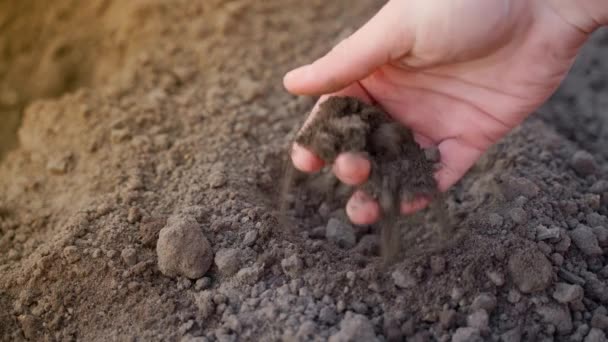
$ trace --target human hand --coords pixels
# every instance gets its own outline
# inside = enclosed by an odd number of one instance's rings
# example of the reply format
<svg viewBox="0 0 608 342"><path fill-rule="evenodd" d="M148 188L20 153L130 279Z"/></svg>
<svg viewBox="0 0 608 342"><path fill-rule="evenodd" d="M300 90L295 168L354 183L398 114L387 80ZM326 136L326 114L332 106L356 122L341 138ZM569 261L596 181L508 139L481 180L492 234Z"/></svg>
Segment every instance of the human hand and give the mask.
<svg viewBox="0 0 608 342"><path fill-rule="evenodd" d="M532 1L526 0L454 0L447 2L419 0L391 0L364 26L317 61L292 71L285 76L284 84L289 91L296 94L329 94L321 97L320 102L333 95L355 96L380 106L395 119L413 130L417 142L424 147L434 145L438 147L441 155L441 167L435 175L440 191L445 191L460 179L487 149L520 123L553 93L570 68L579 49L597 25L584 11L573 8L573 2L557 0ZM337 157L332 170L343 183L355 185L365 182L370 172L370 162L357 155L345 153ZM379 204L364 193L356 192L347 204L347 214L355 224L368 224L378 220L380 213ZM306 172L319 171L324 162L303 146L293 145L292 158L295 167ZM401 205L402 213L407 214L425 207L429 200L421 198Z"/></svg>

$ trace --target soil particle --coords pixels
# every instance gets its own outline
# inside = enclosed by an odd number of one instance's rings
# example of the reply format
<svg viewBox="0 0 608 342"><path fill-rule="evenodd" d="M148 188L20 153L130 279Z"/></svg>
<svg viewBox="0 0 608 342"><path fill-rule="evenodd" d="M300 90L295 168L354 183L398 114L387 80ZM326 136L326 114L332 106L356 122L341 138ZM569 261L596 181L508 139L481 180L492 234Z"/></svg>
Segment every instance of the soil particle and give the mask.
<svg viewBox="0 0 608 342"><path fill-rule="evenodd" d="M573 324L571 315L570 311L567 307L556 305L544 305L537 308L536 307L536 311L541 317L544 322L555 326L559 334L563 335L571 332L573 328Z"/></svg>
<svg viewBox="0 0 608 342"><path fill-rule="evenodd" d="M583 298L584 292L583 288L579 285L575 285L564 283L557 283L555 286L555 290L552 295L554 299L558 301L559 303L566 304L580 301Z"/></svg>
<svg viewBox="0 0 608 342"><path fill-rule="evenodd" d="M608 339L603 331L599 329L593 328L592 328L587 335L584 340L584 342L600 342L607 341Z"/></svg>
<svg viewBox="0 0 608 342"><path fill-rule="evenodd" d="M415 287L417 285L417 281L415 277L409 272L400 270L395 270L391 275L395 285L400 288L406 289Z"/></svg>
<svg viewBox="0 0 608 342"><path fill-rule="evenodd" d="M541 241L548 240L555 240L559 239L560 235L560 229L557 227L548 228L543 225L539 225L536 229L536 234L537 240Z"/></svg>
<svg viewBox="0 0 608 342"><path fill-rule="evenodd" d="M224 276L231 276L239 270L241 266L241 254L239 249L233 248L222 248L215 253L214 262L220 274Z"/></svg>
<svg viewBox="0 0 608 342"><path fill-rule="evenodd" d="M482 309L479 309L470 314L467 318L467 325L470 327L475 328L481 331L484 331L488 329L489 321L489 316L487 311Z"/></svg>
<svg viewBox="0 0 608 342"><path fill-rule="evenodd" d="M258 236L257 231L258 230L251 230L246 233L243 239L243 240L242 244L247 247L250 247L255 244L256 241Z"/></svg>
<svg viewBox="0 0 608 342"><path fill-rule="evenodd" d="M158 265L161 272L167 276L171 277L182 276L192 279L196 279L202 277L211 266L213 259L213 254L211 249L211 245L194 219L188 218L181 216L173 216L167 221L167 225L160 231L156 249L158 257Z"/></svg>
<svg viewBox="0 0 608 342"><path fill-rule="evenodd" d="M281 267L284 273L292 278L299 276L303 269L304 264L301 258L296 254L282 260L281 263Z"/></svg>
<svg viewBox="0 0 608 342"><path fill-rule="evenodd" d="M334 243L342 248L349 249L355 246L356 242L356 235L353 226L341 220L334 218L330 218L327 224L326 229L326 236L327 240Z"/></svg>
<svg viewBox="0 0 608 342"><path fill-rule="evenodd" d="M471 327L462 327L457 329L452 336L451 342L481 342L484 340L481 336L479 329Z"/></svg>
<svg viewBox="0 0 608 342"><path fill-rule="evenodd" d="M550 285L553 273L551 262L539 250L532 248L520 249L514 252L509 259L508 266L510 274L520 291L524 293L531 293L545 290Z"/></svg>
<svg viewBox="0 0 608 342"><path fill-rule="evenodd" d="M137 264L137 252L134 248L130 247L126 247L128 248L123 249L121 253L121 257L122 257L124 263L128 266L132 266L136 264Z"/></svg>
<svg viewBox="0 0 608 342"><path fill-rule="evenodd" d="M488 313L492 313L496 307L497 303L497 300L495 296L491 294L487 293L482 293L477 296L474 299L470 307L474 310L482 309L488 312Z"/></svg>
<svg viewBox="0 0 608 342"><path fill-rule="evenodd" d="M598 241L598 244L602 247L608 247L608 228L607 228L603 226L597 226L593 228L592 228L595 235Z"/></svg>
<svg viewBox="0 0 608 342"><path fill-rule="evenodd" d="M597 172L598 167L594 158L588 151L579 150L573 154L571 161L571 165L574 170L581 175L586 176Z"/></svg>
<svg viewBox="0 0 608 342"><path fill-rule="evenodd" d="M587 256L597 256L602 255L602 250L599 245L597 238L592 229L582 224L577 226L577 228L570 232L570 236L575 245Z"/></svg>
<svg viewBox="0 0 608 342"><path fill-rule="evenodd" d="M597 312L595 312L591 320L591 326L605 331L608 330L608 315Z"/></svg>
<svg viewBox="0 0 608 342"><path fill-rule="evenodd" d="M509 215L513 221L514 222L521 225L525 224L528 220L528 216L525 210L521 208L517 207L515 208L514 208L509 211Z"/></svg>
<svg viewBox="0 0 608 342"><path fill-rule="evenodd" d="M349 312L348 311L340 323L340 330L334 334L329 338L329 342L371 342L380 341L375 335L373 326L366 316Z"/></svg>
<svg viewBox="0 0 608 342"><path fill-rule="evenodd" d="M510 200L516 199L517 197L522 196L531 199L535 197L539 194L540 190L536 184L530 180L522 177L505 176L501 179L503 183L503 192L506 198Z"/></svg>

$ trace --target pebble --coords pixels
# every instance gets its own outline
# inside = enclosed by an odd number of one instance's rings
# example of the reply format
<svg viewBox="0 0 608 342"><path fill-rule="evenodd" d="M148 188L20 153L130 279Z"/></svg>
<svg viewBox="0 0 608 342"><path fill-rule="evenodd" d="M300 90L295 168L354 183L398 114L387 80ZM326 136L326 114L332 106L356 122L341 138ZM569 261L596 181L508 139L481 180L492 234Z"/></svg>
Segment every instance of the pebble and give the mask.
<svg viewBox="0 0 608 342"><path fill-rule="evenodd" d="M192 279L197 279L203 276L209 269L212 263L213 257L213 253L209 242L194 219L177 216L173 216L168 221L166 226L160 231L156 249L158 257L158 262L159 270L165 275L170 277L183 276Z"/></svg>
<svg viewBox="0 0 608 342"><path fill-rule="evenodd" d="M227 183L227 178L224 172L216 170L211 173L208 178L209 186L213 188L219 188L223 186Z"/></svg>
<svg viewBox="0 0 608 342"><path fill-rule="evenodd" d="M415 287L417 285L417 281L415 277L410 273L405 271L399 270L395 270L391 275L393 279L394 283L397 287L406 289Z"/></svg>
<svg viewBox="0 0 608 342"><path fill-rule="evenodd" d="M452 309L447 309L449 310L443 310L439 315L439 321L443 329L448 329L455 323L456 319L456 311Z"/></svg>
<svg viewBox="0 0 608 342"><path fill-rule="evenodd" d="M500 335L500 341L505 342L519 342L521 341L522 333L520 327L516 327L512 329L507 331Z"/></svg>
<svg viewBox="0 0 608 342"><path fill-rule="evenodd" d="M525 224L527 221L527 214L524 209L517 207L510 210L509 213L510 216L513 221L518 224Z"/></svg>
<svg viewBox="0 0 608 342"><path fill-rule="evenodd" d="M487 271L486 274L487 276L490 280L495 286L500 287L504 285L505 281L504 275L500 272L496 271Z"/></svg>
<svg viewBox="0 0 608 342"><path fill-rule="evenodd" d="M222 248L216 252L214 260L215 264L218 269L219 273L225 276L229 276L233 275L240 269L241 265L241 260L240 251L235 248Z"/></svg>
<svg viewBox="0 0 608 342"><path fill-rule="evenodd" d="M564 282L555 284L555 290L552 297L560 303L564 304L576 302L582 300L584 293L583 288L579 285L572 285Z"/></svg>
<svg viewBox="0 0 608 342"><path fill-rule="evenodd" d="M567 252L570 247L571 243L571 238L566 234L562 233L560 241L554 245L554 247L555 251L560 252Z"/></svg>
<svg viewBox="0 0 608 342"><path fill-rule="evenodd" d="M550 285L552 276L552 264L541 252L535 249L518 249L509 259L508 264L508 268L511 276L521 292L526 293L530 293L544 290Z"/></svg>
<svg viewBox="0 0 608 342"><path fill-rule="evenodd" d="M489 316L486 310L480 309L475 311L467 317L467 325L470 327L478 329L481 331L487 330L488 329L489 321Z"/></svg>
<svg viewBox="0 0 608 342"><path fill-rule="evenodd" d="M571 165L574 170L580 175L585 176L596 173L598 167L593 156L588 152L583 150L579 150L572 155L571 161Z"/></svg>
<svg viewBox="0 0 608 342"><path fill-rule="evenodd" d="M558 272L558 276L564 280L572 284L576 284L583 285L587 282L584 279L573 273L563 268L559 268L561 269Z"/></svg>
<svg viewBox="0 0 608 342"><path fill-rule="evenodd" d="M551 256L552 261L556 266L560 266L562 265L564 261L564 257L561 254L557 253L553 253Z"/></svg>
<svg viewBox="0 0 608 342"><path fill-rule="evenodd" d="M597 256L602 255L602 250L599 246L597 238L592 229L585 225L579 224L576 229L570 232L570 236L575 245L586 255L591 256Z"/></svg>
<svg viewBox="0 0 608 342"><path fill-rule="evenodd" d="M320 310L319 315L318 317L321 322L325 323L330 326L335 324L336 323L338 318L336 310L333 307L329 306L325 306Z"/></svg>
<svg viewBox="0 0 608 342"><path fill-rule="evenodd" d="M495 309L497 304L497 300L495 296L491 294L487 293L482 293L475 297L471 305L472 310L478 310L482 309L490 313Z"/></svg>
<svg viewBox="0 0 608 342"><path fill-rule="evenodd" d="M608 340L605 334L602 330L596 328L592 328L587 335L584 340L584 342L604 342Z"/></svg>
<svg viewBox="0 0 608 342"><path fill-rule="evenodd" d="M518 303L521 299L521 293L515 289L510 289L512 290L509 290L507 297L508 302L513 304Z"/></svg>
<svg viewBox="0 0 608 342"><path fill-rule="evenodd" d="M438 275L444 272L444 271L446 267L446 261L444 257L440 256L432 256L430 259L430 265L431 271L434 275Z"/></svg>
<svg viewBox="0 0 608 342"><path fill-rule="evenodd" d="M356 234L354 229L351 225L340 220L335 218L330 218L326 227L326 238L330 241L345 249L349 249L355 246L356 242Z"/></svg>
<svg viewBox="0 0 608 342"><path fill-rule="evenodd" d="M540 225L536 228L536 232L537 240L542 241L552 239L558 239L560 236L560 229L557 227L548 228L542 225Z"/></svg>
<svg viewBox="0 0 608 342"><path fill-rule="evenodd" d="M297 254L293 254L291 257L286 258L281 261L281 267L284 273L289 277L294 278L298 276L301 272L303 268L303 262Z"/></svg>
<svg viewBox="0 0 608 342"><path fill-rule="evenodd" d="M593 228L592 229L598 241L598 244L603 247L608 247L608 228L607 228L603 226L597 226Z"/></svg>
<svg viewBox="0 0 608 342"><path fill-rule="evenodd" d="M591 326L602 330L608 330L608 316L605 314L598 313L594 313L594 314L591 320Z"/></svg>
<svg viewBox="0 0 608 342"><path fill-rule="evenodd" d="M482 342L483 340L479 330L475 328L471 327L461 327L456 330L452 336L451 342Z"/></svg>
<svg viewBox="0 0 608 342"><path fill-rule="evenodd" d="M132 224L137 222L140 221L143 215L140 209L136 207L131 207L128 212L127 221Z"/></svg>
<svg viewBox="0 0 608 342"><path fill-rule="evenodd" d="M586 221L587 225L591 227L602 226L608 224L608 219L604 216L596 212L592 212L586 215Z"/></svg>
<svg viewBox="0 0 608 342"><path fill-rule="evenodd" d="M198 279L195 283L195 290L200 291L209 288L211 285L211 278L207 277L205 277Z"/></svg>
<svg viewBox="0 0 608 342"><path fill-rule="evenodd" d="M359 314L354 314L351 312L347 312L340 324L340 330L332 335L330 337L328 341L331 342L378 342L381 340L376 337L373 326L367 317Z"/></svg>
<svg viewBox="0 0 608 342"><path fill-rule="evenodd" d="M243 243L244 246L250 247L255 244L255 243L257 239L257 230L249 230L245 235L242 243Z"/></svg>
<svg viewBox="0 0 608 342"><path fill-rule="evenodd" d="M606 180L598 180L593 184L589 190L591 192L597 194L601 194L605 192L608 192L608 181Z"/></svg>
<svg viewBox="0 0 608 342"><path fill-rule="evenodd" d="M128 248L123 249L121 253L121 256L125 264L129 266L133 266L133 265L137 264L137 253L135 249L131 247L126 247Z"/></svg>
<svg viewBox="0 0 608 342"><path fill-rule="evenodd" d="M253 285L258 281L264 269L264 265L255 264L249 267L245 267L239 270L236 275L236 280L241 284Z"/></svg>
<svg viewBox="0 0 608 342"><path fill-rule="evenodd" d="M536 311L541 317L544 322L555 326L559 334L566 334L571 332L573 328L572 318L570 314L570 310L566 306L556 305L545 305L537 307Z"/></svg>

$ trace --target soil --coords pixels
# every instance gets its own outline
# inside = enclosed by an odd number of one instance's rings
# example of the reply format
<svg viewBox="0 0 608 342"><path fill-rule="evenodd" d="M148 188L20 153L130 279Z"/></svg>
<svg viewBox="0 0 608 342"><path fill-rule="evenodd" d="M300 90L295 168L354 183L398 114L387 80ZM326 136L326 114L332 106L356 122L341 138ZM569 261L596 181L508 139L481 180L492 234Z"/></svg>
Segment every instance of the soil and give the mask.
<svg viewBox="0 0 608 342"><path fill-rule="evenodd" d="M285 71L316 58L374 14L383 2L317 1L129 1L54 1L52 6L33 1L0 1L0 69L2 102L22 115L17 144L0 163L0 340L289 341L475 341L603 341L608 330L608 158L603 142L607 141L604 82L607 71L607 31L597 32L565 83L545 107L487 153L447 196L445 214L458 227L450 244L436 244L440 222L431 209L413 216L400 232L400 260L388 269L381 267L377 228L350 225L340 207L297 186L287 198L287 220L280 220L277 183L282 176L285 153L315 99L287 95L280 83Z"/></svg>

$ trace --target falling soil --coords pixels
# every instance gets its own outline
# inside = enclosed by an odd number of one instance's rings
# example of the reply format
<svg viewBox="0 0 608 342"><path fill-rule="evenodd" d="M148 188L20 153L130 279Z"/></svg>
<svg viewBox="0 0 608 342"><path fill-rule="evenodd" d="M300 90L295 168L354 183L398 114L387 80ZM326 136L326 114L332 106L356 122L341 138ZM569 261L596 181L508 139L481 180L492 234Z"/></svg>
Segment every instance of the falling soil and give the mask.
<svg viewBox="0 0 608 342"><path fill-rule="evenodd" d="M315 99L288 95L280 83L285 72L323 54L373 15L383 2L269 0L265 1L86 1L56 0L48 7L41 1L0 1L0 59L0 101L11 108L23 108L17 144L0 163L0 341L101 341L479 341L603 341L608 330L608 161L603 142L608 141L606 100L601 83L608 71L607 32L597 32L563 86L544 108L490 150L446 196L444 214L456 227L449 243L436 244L441 224L437 212L428 209L408 218L406 227L398 223L399 257L390 267L382 267L378 227L352 225L345 217L341 202L316 195L306 187L294 186L284 202L286 220L281 220L277 203L285 153ZM306 178L298 173L296 183Z"/></svg>

